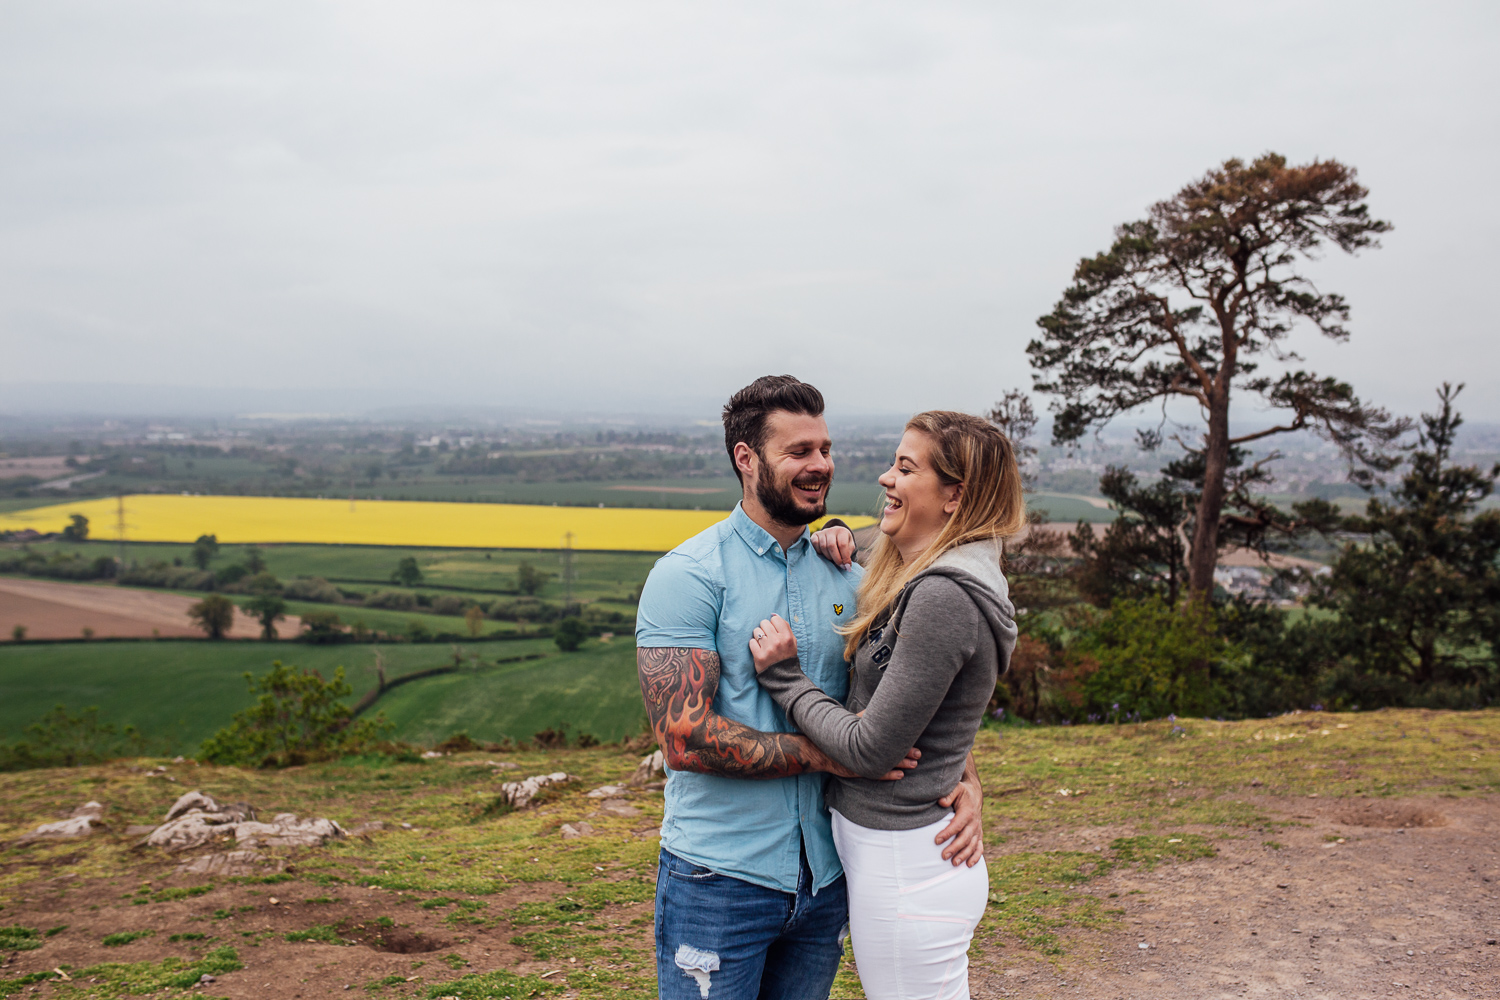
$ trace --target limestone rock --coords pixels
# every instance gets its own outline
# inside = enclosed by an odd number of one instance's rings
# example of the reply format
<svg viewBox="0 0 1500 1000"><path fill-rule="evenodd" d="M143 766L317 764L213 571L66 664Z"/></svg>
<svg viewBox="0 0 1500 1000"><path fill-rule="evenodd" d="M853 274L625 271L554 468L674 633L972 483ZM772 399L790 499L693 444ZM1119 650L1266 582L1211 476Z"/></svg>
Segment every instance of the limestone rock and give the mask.
<svg viewBox="0 0 1500 1000"><path fill-rule="evenodd" d="M269 871L276 872L284 869L285 863L278 859L270 859L253 850L233 850L235 851L213 853L195 858L180 865L175 870L178 874L189 874L231 876L259 874Z"/></svg>
<svg viewBox="0 0 1500 1000"><path fill-rule="evenodd" d="M630 805L623 799L607 799L600 804L599 812L609 816L620 817L630 817L638 815L640 810Z"/></svg>
<svg viewBox="0 0 1500 1000"><path fill-rule="evenodd" d="M665 774L665 760L662 751L658 750L643 758L633 774L629 780L629 784L638 786L646 784L657 774Z"/></svg>
<svg viewBox="0 0 1500 1000"><path fill-rule="evenodd" d="M529 807L537 794L543 789L549 786L564 784L573 779L564 772L555 772L550 774L534 776L519 782L507 782L501 785L501 795L514 809L523 809Z"/></svg>
<svg viewBox="0 0 1500 1000"><path fill-rule="evenodd" d="M627 790L626 786L617 784L601 786L587 793L587 797L596 799L601 798L617 798L625 795Z"/></svg>
<svg viewBox="0 0 1500 1000"><path fill-rule="evenodd" d="M87 836L106 826L102 819L104 806L96 801L91 801L74 809L66 819L43 824L19 838L17 843L22 844L45 839L68 839Z"/></svg>
<svg viewBox="0 0 1500 1000"><path fill-rule="evenodd" d="M560 829L561 836L565 839L574 839L579 837L591 835L595 832L595 828L590 824L586 822L579 822L575 824L563 824Z"/></svg>
<svg viewBox="0 0 1500 1000"><path fill-rule="evenodd" d="M299 819L294 813L277 814L270 823L250 821L235 824L233 828L236 840L245 847L290 846L319 846L331 839L343 839L347 834L336 821L323 818Z"/></svg>
<svg viewBox="0 0 1500 1000"><path fill-rule="evenodd" d="M218 837L232 833L234 824L254 820L254 810L247 804L222 805L196 789L181 796L167 812L165 822L154 830L147 839L148 844L172 851L183 850L198 846Z"/></svg>

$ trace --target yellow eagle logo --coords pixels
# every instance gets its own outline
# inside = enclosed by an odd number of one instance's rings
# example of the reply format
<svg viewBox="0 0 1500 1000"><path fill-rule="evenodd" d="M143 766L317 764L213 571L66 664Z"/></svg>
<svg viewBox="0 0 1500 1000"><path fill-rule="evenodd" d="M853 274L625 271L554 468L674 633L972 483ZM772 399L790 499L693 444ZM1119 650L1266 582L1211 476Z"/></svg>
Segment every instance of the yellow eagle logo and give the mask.
<svg viewBox="0 0 1500 1000"><path fill-rule="evenodd" d="M843 611L843 604L834 604L833 608L836 615L841 615Z"/></svg>

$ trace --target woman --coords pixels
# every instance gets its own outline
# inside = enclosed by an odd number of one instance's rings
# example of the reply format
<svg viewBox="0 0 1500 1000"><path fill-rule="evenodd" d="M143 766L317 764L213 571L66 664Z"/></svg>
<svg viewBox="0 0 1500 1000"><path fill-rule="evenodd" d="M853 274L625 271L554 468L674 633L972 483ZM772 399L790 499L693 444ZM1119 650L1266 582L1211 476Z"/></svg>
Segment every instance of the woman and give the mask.
<svg viewBox="0 0 1500 1000"><path fill-rule="evenodd" d="M802 732L832 759L863 777L830 779L827 793L835 841L848 881L851 936L861 980L870 1000L967 998L967 949L988 897L987 867L952 866L942 858L933 838L952 816L937 801L957 783L999 674L1006 669L1017 635L1000 561L1000 539L1019 530L1026 520L1019 472L1009 440L984 420L961 413L933 410L910 419L891 468L880 478L887 500L873 557L860 585L857 617L843 630L852 673L849 700L842 706L806 679L796 658L796 641L789 625L777 615L761 623L750 644L760 682ZM900 781L879 781L914 746L921 750L921 765Z"/></svg>

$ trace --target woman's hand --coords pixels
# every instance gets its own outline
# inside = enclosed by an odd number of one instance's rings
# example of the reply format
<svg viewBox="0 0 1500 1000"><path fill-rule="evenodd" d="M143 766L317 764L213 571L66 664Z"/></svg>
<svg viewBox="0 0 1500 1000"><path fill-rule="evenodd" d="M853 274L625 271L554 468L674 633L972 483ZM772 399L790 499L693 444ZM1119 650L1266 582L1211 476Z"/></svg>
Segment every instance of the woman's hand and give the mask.
<svg viewBox="0 0 1500 1000"><path fill-rule="evenodd" d="M815 549L821 556L845 570L850 568L857 548L853 533L849 528L843 525L835 525L811 534L810 540Z"/></svg>
<svg viewBox="0 0 1500 1000"><path fill-rule="evenodd" d="M763 673L772 664L797 656L797 643L788 623L777 614L773 614L769 619L763 620L755 630L752 638L749 643L757 674Z"/></svg>

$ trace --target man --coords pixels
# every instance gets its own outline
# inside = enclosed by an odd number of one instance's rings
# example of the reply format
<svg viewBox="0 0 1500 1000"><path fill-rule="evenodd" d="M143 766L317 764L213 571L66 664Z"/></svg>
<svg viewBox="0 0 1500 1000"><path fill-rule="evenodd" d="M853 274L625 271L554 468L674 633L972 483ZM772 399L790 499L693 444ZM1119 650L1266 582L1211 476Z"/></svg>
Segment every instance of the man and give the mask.
<svg viewBox="0 0 1500 1000"><path fill-rule="evenodd" d="M758 684L748 644L754 626L775 611L791 625L807 677L840 701L847 695L847 670L836 625L853 617L860 568L821 559L808 540L807 524L823 516L834 467L820 392L790 376L764 376L734 395L724 409L725 442L742 486L743 499L728 519L689 540L657 562L643 590L637 616L638 669L646 708L669 767L656 904L656 946L661 1000L825 1000L843 952L847 912L845 887L823 798L824 774L839 767L788 725L784 714ZM954 864L977 863L982 854L978 809L981 795L971 762L964 780L943 802L955 808L955 821L937 838ZM919 766L915 749L901 767Z"/></svg>

